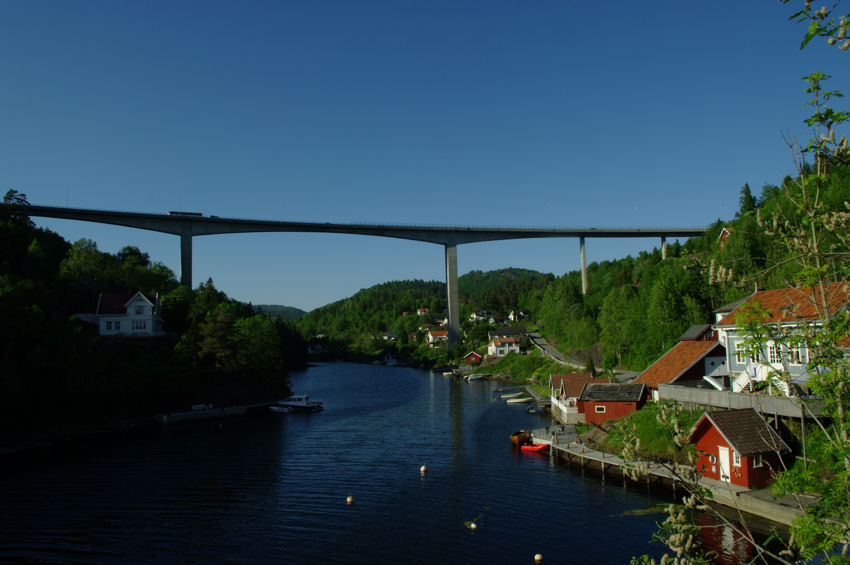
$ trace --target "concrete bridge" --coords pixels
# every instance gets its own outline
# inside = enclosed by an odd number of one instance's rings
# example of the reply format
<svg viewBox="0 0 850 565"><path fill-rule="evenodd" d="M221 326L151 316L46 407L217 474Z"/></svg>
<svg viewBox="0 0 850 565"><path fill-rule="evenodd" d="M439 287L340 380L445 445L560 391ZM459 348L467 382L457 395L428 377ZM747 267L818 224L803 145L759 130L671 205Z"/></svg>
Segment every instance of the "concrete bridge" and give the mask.
<svg viewBox="0 0 850 565"><path fill-rule="evenodd" d="M459 335L458 277L457 270L457 246L463 244L511 239L570 237L579 239L581 270L582 292L587 293L587 278L585 244L586 238L636 238L657 237L661 240L662 257L666 258L666 239L701 236L706 232L705 228L531 228L427 226L378 224L351 224L252 220L207 216L194 212L172 212L165 214L108 211L32 205L20 206L0 203L0 208L14 208L19 213L34 217L46 217L102 223L173 234L180 237L181 257L181 283L192 288L192 238L196 236L237 233L270 232L337 233L376 236L412 240L443 245L445 250L446 281L449 318L449 344L455 342Z"/></svg>

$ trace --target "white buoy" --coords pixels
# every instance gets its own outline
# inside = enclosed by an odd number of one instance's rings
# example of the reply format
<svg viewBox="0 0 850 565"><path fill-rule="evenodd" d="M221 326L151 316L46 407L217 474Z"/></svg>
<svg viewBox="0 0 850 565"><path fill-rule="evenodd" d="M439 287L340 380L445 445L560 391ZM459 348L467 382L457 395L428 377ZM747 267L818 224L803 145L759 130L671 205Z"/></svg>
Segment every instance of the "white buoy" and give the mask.
<svg viewBox="0 0 850 565"><path fill-rule="evenodd" d="M543 558L542 554L538 554L540 553L536 554L535 553L534 560L536 562L540 562L544 559Z"/></svg>
<svg viewBox="0 0 850 565"><path fill-rule="evenodd" d="M346 498L346 502L348 505L352 505L354 502L354 497L351 495L350 495Z"/></svg>
<svg viewBox="0 0 850 565"><path fill-rule="evenodd" d="M477 524L475 522L471 522L469 526L470 529L475 530L477 528Z"/></svg>
<svg viewBox="0 0 850 565"><path fill-rule="evenodd" d="M426 473L427 469L426 465L423 464L420 468L420 472L423 476Z"/></svg>

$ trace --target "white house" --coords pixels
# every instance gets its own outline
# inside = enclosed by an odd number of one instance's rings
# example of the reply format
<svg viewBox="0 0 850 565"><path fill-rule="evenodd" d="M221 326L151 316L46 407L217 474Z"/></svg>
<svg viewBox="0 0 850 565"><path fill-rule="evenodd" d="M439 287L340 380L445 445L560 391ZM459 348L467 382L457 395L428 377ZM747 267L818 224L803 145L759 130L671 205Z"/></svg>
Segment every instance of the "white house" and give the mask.
<svg viewBox="0 0 850 565"><path fill-rule="evenodd" d="M488 344L488 354L497 357L502 357L511 352L520 353L519 342L516 338L510 337L505 338L493 338Z"/></svg>
<svg viewBox="0 0 850 565"><path fill-rule="evenodd" d="M832 316L846 308L848 303L848 291L841 282L824 286L825 297L820 297L814 287L757 291L746 299L720 309L717 313L718 319L714 325L720 343L725 346L726 362L731 379L733 392L738 392L751 387L755 383L767 380L772 372L783 369L787 370L795 384L803 384L808 378L807 366L809 359L808 344L799 342L781 343L767 342L758 350L753 350L746 343L748 337L745 330L746 321L741 309L753 304L763 311L762 321L790 336L796 334L801 322L818 325L818 313L814 307L815 300L823 300L827 309L826 315ZM792 395L785 383L773 381L787 395Z"/></svg>
<svg viewBox="0 0 850 565"><path fill-rule="evenodd" d="M428 331L427 337L427 341L430 347L434 347L439 343L448 341L448 330L441 330L433 329Z"/></svg>
<svg viewBox="0 0 850 565"><path fill-rule="evenodd" d="M99 297L96 312L100 336L129 336L150 337L162 334L162 321L160 315L161 308L158 294L154 295L138 292L134 294L126 293L101 293Z"/></svg>

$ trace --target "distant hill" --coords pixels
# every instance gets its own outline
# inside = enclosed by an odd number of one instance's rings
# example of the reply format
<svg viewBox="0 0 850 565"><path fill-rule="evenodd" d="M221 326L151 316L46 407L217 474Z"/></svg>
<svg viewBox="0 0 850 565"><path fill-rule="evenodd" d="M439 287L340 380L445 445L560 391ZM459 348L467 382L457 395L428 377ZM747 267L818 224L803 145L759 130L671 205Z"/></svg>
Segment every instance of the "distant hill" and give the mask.
<svg viewBox="0 0 850 565"><path fill-rule="evenodd" d="M304 316L306 312L298 308L280 305L254 305L253 307L255 312L266 314L273 317L278 317L287 320L294 320L299 319Z"/></svg>
<svg viewBox="0 0 850 565"><path fill-rule="evenodd" d="M485 272L474 270L459 277L458 282L459 292L468 295L476 295L494 289L502 289L510 285L530 285L548 276L537 271L518 268L506 268L497 270ZM548 275L549 279L553 275Z"/></svg>

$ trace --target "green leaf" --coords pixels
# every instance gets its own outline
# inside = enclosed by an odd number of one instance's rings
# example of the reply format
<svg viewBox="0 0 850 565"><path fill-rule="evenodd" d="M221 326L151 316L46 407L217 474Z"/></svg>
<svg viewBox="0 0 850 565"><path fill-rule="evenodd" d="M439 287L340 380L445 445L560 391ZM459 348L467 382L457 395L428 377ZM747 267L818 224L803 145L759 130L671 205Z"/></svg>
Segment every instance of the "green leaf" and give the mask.
<svg viewBox="0 0 850 565"><path fill-rule="evenodd" d="M809 26L806 35L801 43L800 50L804 49L809 42L819 33L821 29L820 24L816 21L812 21Z"/></svg>

